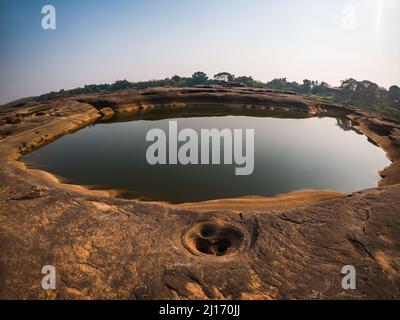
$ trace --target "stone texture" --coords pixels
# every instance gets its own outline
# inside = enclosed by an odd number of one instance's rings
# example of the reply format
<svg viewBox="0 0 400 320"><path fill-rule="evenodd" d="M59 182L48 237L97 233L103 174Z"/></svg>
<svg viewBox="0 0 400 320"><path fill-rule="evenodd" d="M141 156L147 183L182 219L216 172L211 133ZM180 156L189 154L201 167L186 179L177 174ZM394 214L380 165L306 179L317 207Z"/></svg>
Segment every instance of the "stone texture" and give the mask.
<svg viewBox="0 0 400 320"><path fill-rule="evenodd" d="M245 88L213 88L132 90L109 94L80 96L40 103L33 101L17 106L9 105L0 109L0 299L322 299L400 299L400 188L398 177L398 124L337 105L327 105L293 95ZM94 122L102 116L98 110L109 106L116 112L142 110L155 107L185 108L188 104L208 102L253 106L257 108L271 106L321 115L345 114L352 118L358 127L385 150L394 162L379 188L361 191L345 197L324 201L307 207L279 211L263 210L248 212L182 210L157 204L118 199L67 187L41 173L26 169L17 159L21 154ZM230 239L234 244L228 254L203 254L193 247L200 235L217 245L216 241ZM41 270L44 265L55 265L57 272L57 291L45 291L41 289ZM349 263L357 269L357 290L344 291L341 287L341 268ZM215 230L209 235L203 226L212 226Z"/></svg>

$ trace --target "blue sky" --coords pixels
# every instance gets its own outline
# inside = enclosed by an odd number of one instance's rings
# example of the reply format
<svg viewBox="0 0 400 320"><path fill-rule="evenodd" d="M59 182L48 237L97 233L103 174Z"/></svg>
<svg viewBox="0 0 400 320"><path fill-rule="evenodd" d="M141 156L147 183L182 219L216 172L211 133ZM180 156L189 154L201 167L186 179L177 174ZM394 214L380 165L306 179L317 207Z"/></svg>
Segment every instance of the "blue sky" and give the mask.
<svg viewBox="0 0 400 320"><path fill-rule="evenodd" d="M146 80L169 77L175 74L189 76L195 71L201 70L211 75L221 71L229 71L236 75L250 75L259 80L266 81L278 77L286 77L291 80L301 81L306 78L326 81L334 85L346 78L368 79L387 87L393 84L400 85L400 0L240 0L81 0L0 0L0 104L19 98L57 90L74 88L85 84L110 82L125 78L132 81ZM46 31L41 28L41 7L47 4L55 6L57 13L57 30ZM349 4L355 8L355 25L350 29L343 26L344 10Z"/></svg>

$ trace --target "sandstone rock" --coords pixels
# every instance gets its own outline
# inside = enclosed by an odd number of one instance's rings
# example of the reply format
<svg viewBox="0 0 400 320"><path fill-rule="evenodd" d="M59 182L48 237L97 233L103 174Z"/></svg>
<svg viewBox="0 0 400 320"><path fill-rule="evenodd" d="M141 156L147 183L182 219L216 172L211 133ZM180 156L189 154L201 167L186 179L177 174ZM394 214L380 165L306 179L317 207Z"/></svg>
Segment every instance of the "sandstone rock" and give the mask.
<svg viewBox="0 0 400 320"><path fill-rule="evenodd" d="M0 109L0 124L8 132L0 141L0 299L400 299L400 176L398 135L400 124L371 116L340 105L323 103L292 94L242 88L222 88L217 86L198 88L153 88L151 94L143 95L146 90L126 90L110 93L81 95L39 104L34 101ZM328 116L349 116L358 128L387 152L393 163L384 173L383 187L358 192L347 196L319 202L305 207L279 210L259 209L249 212L233 212L222 208L216 211L178 208L161 204L125 200L108 197L103 193L66 186L44 174L28 170L18 161L22 144L38 147L66 134L87 126L100 118L96 105L112 105L117 114L128 105L134 110L142 104L156 106L183 103L187 106L213 103L217 106L229 106L241 108L245 105L255 106L255 110L264 106L275 106L278 111L285 107L292 111L308 113L309 107L317 107ZM55 266L57 274L57 290L48 293L41 288L42 268L45 264ZM357 290L346 291L341 287L342 267L351 264L357 269ZM20 121L8 121L18 112ZM46 116L34 115L39 108ZM63 116L51 116L54 111ZM108 109L102 115L111 114Z"/></svg>
<svg viewBox="0 0 400 320"><path fill-rule="evenodd" d="M110 119L114 116L114 112L111 108L107 107L106 108L102 108L100 111L100 112L103 116L104 121L105 120Z"/></svg>

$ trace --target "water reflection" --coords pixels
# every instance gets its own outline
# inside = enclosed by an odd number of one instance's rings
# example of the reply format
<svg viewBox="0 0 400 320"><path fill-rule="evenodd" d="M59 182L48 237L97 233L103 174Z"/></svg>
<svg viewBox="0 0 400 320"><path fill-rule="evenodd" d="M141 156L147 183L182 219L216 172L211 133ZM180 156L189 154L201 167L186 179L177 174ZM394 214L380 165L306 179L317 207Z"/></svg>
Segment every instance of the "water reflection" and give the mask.
<svg viewBox="0 0 400 320"><path fill-rule="evenodd" d="M174 115L180 129L191 128L196 130L217 128L244 129L255 129L255 164L254 173L249 176L235 176L233 165L179 165L151 166L145 161L146 150L149 145L145 140L146 132L153 128L168 129L168 119L159 120L168 116L158 113L149 113L142 115L142 119L134 121L130 118L119 118L116 122L100 123L64 137L24 157L24 161L33 167L45 170L63 177L67 182L91 186L98 189L119 189L124 197L148 200L161 200L176 203L190 202L250 195L264 195L269 196L306 188L335 190L343 192L351 192L366 188L377 186L379 178L378 171L390 164L382 150L370 143L365 136L356 133L352 128L350 119L310 118L300 115L296 118L272 118L260 113L258 117L250 117L242 114L206 116L182 111L182 119Z"/></svg>

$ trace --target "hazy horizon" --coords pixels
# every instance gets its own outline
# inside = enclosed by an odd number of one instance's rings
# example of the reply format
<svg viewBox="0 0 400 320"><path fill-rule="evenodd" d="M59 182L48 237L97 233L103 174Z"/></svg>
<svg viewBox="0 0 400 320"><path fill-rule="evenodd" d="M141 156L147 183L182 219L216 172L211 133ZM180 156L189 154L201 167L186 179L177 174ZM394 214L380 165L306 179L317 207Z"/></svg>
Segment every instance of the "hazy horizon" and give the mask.
<svg viewBox="0 0 400 320"><path fill-rule="evenodd" d="M344 0L332 1L302 0L298 1L236 0L212 0L194 1L170 0L138 1L119 0L111 1L97 0L76 1L50 0L46 1L0 0L0 105L21 98L59 90L75 88L87 84L110 83L122 79L133 81L161 79L175 75L189 76L196 71L204 71L210 76L222 71L228 71L235 75L249 75L264 82L281 77L300 82L304 79L324 81L337 86L341 80L352 77L361 80L370 80L387 88L392 85L400 85L400 0ZM57 13L57 30L42 30L42 7L48 4L55 6ZM352 7L355 19L351 19Z"/></svg>

